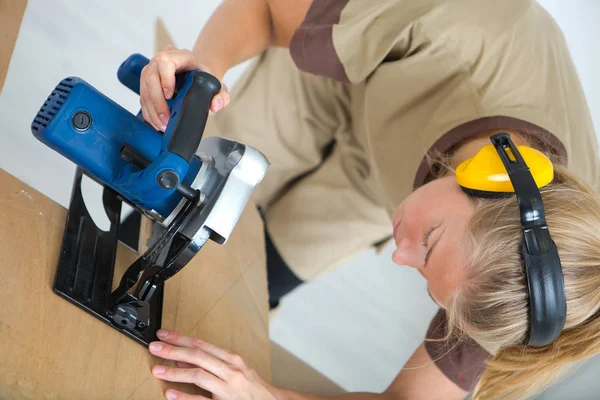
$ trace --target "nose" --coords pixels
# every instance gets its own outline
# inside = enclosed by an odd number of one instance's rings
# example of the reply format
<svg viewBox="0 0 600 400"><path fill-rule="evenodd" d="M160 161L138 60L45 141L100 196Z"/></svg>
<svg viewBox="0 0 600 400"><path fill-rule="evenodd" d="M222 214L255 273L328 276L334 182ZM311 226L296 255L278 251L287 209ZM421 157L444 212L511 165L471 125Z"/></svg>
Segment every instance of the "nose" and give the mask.
<svg viewBox="0 0 600 400"><path fill-rule="evenodd" d="M423 263L424 259L424 255L423 251L419 245L407 237L405 237L399 241L398 246L396 250L392 255L392 259L396 264L401 265L409 266L418 269Z"/></svg>

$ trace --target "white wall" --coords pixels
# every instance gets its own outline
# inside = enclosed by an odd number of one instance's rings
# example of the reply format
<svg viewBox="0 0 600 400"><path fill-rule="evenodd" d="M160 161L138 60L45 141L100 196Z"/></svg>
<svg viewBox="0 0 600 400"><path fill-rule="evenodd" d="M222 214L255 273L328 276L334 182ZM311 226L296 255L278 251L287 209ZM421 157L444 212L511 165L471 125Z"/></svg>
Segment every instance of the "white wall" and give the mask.
<svg viewBox="0 0 600 400"><path fill-rule="evenodd" d="M116 71L121 62L131 54L138 52L150 57L154 54L154 22L159 15L179 47L191 48L201 28L219 2L218 0L173 0L165 1L129 0L125 1L107 0L29 0L0 101L0 167L34 187L61 204L67 207L70 196L74 165L36 140L31 133L30 124L43 102L59 81L68 76L79 76L130 111L136 113L139 109L138 97L122 85L116 78ZM232 80L240 71L235 71L226 77L226 82Z"/></svg>
<svg viewBox="0 0 600 400"><path fill-rule="evenodd" d="M537 0L540 4L546 8L556 20L564 33L582 83L595 126L597 135L600 135L600 73L600 44L597 40L600 36L600 1L596 0Z"/></svg>
<svg viewBox="0 0 600 400"><path fill-rule="evenodd" d="M131 53L140 52L149 56L153 53L153 32L155 17L161 16L178 47L191 47L201 27L217 4L218 0L129 0L125 1L107 0L29 0L5 86L0 98L0 167L6 170L63 205L68 205L74 168L72 164L37 141L31 133L29 125L46 97L59 81L69 75L79 76L134 113L139 108L136 96L120 85L116 77L117 66ZM389 247L381 257L369 252L321 279L303 287L287 299L272 325L272 338L349 390L380 390L388 384L419 342L435 308L425 293L424 283L414 271L394 266L389 259ZM600 36L600 0L541 0L564 29L583 83L596 126L600 128L600 46L597 41ZM541 397L545 399L594 399L600 390L600 362L588 365L564 385ZM238 74L238 69L226 77L230 84Z"/></svg>

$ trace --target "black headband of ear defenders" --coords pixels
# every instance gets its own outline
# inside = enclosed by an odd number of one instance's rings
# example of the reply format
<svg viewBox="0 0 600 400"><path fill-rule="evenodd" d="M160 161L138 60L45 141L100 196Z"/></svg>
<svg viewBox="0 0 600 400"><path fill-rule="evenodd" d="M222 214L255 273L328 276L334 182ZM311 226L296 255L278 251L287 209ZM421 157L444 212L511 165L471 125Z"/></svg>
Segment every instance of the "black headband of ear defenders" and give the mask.
<svg viewBox="0 0 600 400"><path fill-rule="evenodd" d="M490 136L491 141L498 153L507 171L515 191L520 210L523 239L522 252L528 286L530 318L530 327L527 345L532 346L543 346L549 344L559 336L564 326L566 318L566 300L562 268L556 246L551 237L545 220L544 209L540 192L528 167L510 137L508 133L503 132ZM509 156L508 149L513 156Z"/></svg>

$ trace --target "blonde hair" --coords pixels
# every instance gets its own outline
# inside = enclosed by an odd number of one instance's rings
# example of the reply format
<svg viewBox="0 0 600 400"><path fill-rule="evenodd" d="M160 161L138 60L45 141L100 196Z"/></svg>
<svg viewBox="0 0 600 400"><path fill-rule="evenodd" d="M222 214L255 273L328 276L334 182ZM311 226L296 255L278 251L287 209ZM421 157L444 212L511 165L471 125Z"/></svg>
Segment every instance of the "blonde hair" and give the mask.
<svg viewBox="0 0 600 400"><path fill-rule="evenodd" d="M465 280L450 298L447 311L449 326L476 341L493 356L473 393L473 399L522 399L538 393L566 372L574 362L588 358L600 352L600 198L596 192L558 164L555 168L555 181L541 190L549 230L557 246L563 270L567 302L567 314L566 323L560 337L545 347L537 348L524 345L528 332L528 293L521 255L522 235L518 205L514 196L506 199L476 200L477 207L468 225L465 242L471 250Z"/></svg>

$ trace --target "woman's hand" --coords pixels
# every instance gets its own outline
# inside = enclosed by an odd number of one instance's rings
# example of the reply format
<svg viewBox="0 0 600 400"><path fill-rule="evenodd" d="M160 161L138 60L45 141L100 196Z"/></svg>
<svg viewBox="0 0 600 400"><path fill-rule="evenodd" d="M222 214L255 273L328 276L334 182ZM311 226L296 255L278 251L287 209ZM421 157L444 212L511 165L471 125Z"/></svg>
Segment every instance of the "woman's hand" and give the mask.
<svg viewBox="0 0 600 400"><path fill-rule="evenodd" d="M165 99L170 99L173 95L175 88L175 74L195 69L200 69L213 75L221 80L222 74L199 62L190 50L181 50L169 45L161 52L157 53L143 69L141 73L140 86L140 103L144 119L157 130L165 131L170 116L168 107ZM222 89L212 100L210 110L215 113L228 105L231 100L226 86L221 81Z"/></svg>
<svg viewBox="0 0 600 400"><path fill-rule="evenodd" d="M172 382L192 383L212 393L214 399L246 399L275 400L271 386L260 377L257 373L247 366L240 356L229 351L208 343L196 338L184 336L176 332L161 329L156 333L161 342L154 342L149 345L149 349L152 354L162 358L177 361L177 367L154 366L152 370L153 377ZM208 398L198 395L191 395L170 389L165 394L168 399L187 400Z"/></svg>

